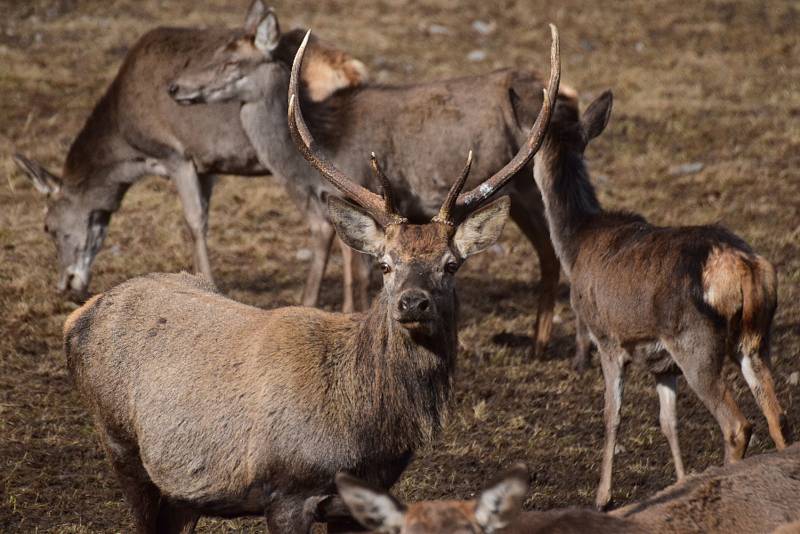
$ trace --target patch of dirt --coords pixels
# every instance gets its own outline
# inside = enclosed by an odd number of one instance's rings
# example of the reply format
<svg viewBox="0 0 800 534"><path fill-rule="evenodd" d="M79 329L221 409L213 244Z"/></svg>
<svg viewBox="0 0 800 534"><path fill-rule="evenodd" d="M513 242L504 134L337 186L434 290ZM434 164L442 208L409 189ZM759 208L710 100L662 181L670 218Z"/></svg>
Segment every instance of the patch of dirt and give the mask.
<svg viewBox="0 0 800 534"><path fill-rule="evenodd" d="M797 4L789 2L675 1L632 0L624 3L532 0L528 2L426 1L274 1L284 28L307 26L365 61L378 81L428 80L513 66L547 69L549 39L546 22L556 22L562 35L563 82L578 88L583 104L610 86L615 92L615 108L609 128L587 153L605 206L638 211L661 224L696 224L720 221L742 236L778 267L780 302L772 337L778 394L794 427L800 426L800 389L786 379L800 367L800 48ZM60 340L61 323L73 307L54 293L56 252L41 228L43 200L16 169L9 154L19 150L59 170L70 143L136 38L157 25L237 25L245 12L247 1L164 2L160 0L88 2L66 0L0 1L0 203L0 520L0 530L8 532L129 532L130 515L93 434L92 425L66 374ZM404 499L472 496L496 471L521 460L535 472L527 508L591 504L598 477L602 436L602 380L597 366L579 377L569 369L575 327L564 288L559 300L554 341L546 356L536 361L528 355L537 300L538 267L533 251L516 229L508 226L501 249L472 258L460 275L462 345L454 406L445 433L421 452L394 491ZM294 254L308 239L304 222L274 180L226 177L218 184L212 204L210 238L211 260L221 286L231 297L263 308L298 302L307 265ZM112 222L108 239L94 266L93 290L100 291L144 272L190 269L191 255L173 185L150 178L132 188ZM622 429L614 479L615 501L621 504L648 495L674 481L667 441L660 435L654 380L641 370L633 369L626 384ZM683 383L679 395L680 437L688 470L697 471L721 462L721 435L714 420ZM737 398L756 429L752 453L772 448L764 423L742 379L730 368ZM335 258L325 281L322 304L331 310L340 306L340 261ZM198 527L204 533L261 529L257 520L223 521L206 519ZM487 36L472 29L475 19L497 25ZM700 171L683 174L669 170L698 162ZM482 62L466 59L476 49L486 53Z"/></svg>

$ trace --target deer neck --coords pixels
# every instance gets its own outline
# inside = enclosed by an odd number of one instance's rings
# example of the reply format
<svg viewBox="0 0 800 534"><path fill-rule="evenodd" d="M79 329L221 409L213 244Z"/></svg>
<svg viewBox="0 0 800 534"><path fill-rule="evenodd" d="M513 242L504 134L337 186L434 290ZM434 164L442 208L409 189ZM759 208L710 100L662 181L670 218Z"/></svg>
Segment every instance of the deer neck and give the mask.
<svg viewBox="0 0 800 534"><path fill-rule="evenodd" d="M244 102L240 112L240 118L244 129L257 154L259 161L264 165L290 189L305 190L313 183L318 183L315 173L297 149L291 138L288 126L288 88L289 78L288 71L280 66L274 65L264 70L261 83L262 90L261 98L253 102Z"/></svg>
<svg viewBox="0 0 800 534"><path fill-rule="evenodd" d="M347 360L342 370L350 379L340 381L342 395L350 399L353 412L348 423L360 426L355 432L362 437L369 436L364 444L371 451L399 454L413 450L430 441L440 429L448 406L452 384L457 349L456 308L444 314L432 335L419 336L410 334L402 325L392 319L388 301L384 293L374 300L371 310L363 318L350 340Z"/></svg>
<svg viewBox="0 0 800 534"><path fill-rule="evenodd" d="M557 254L566 273L569 277L580 247L580 231L590 222L603 212L590 180L582 151L576 147L583 143L582 139L574 137L582 135L577 121L566 124L561 123L554 117L545 141L535 157L534 174L536 182L542 194L551 237Z"/></svg>

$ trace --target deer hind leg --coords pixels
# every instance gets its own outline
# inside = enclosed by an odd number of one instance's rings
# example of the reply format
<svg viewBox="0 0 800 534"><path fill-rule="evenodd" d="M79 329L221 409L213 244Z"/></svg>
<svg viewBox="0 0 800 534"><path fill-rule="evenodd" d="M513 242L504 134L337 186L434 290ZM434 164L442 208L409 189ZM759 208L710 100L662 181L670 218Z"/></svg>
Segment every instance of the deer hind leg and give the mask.
<svg viewBox="0 0 800 534"><path fill-rule="evenodd" d="M605 386L604 417L605 433L602 464L600 481L596 497L596 507L601 510L607 507L611 499L611 485L614 454L617 436L621 421L621 408L624 386L624 375L627 352L621 347L611 344L604 344L599 350Z"/></svg>
<svg viewBox="0 0 800 534"><path fill-rule="evenodd" d="M312 243L312 256L311 263L303 290L301 301L303 306L316 306L318 302L322 282L329 258L331 245L335 234L333 226L324 218L309 211Z"/></svg>
<svg viewBox="0 0 800 534"><path fill-rule="evenodd" d="M656 376L656 387L659 399L660 409L660 413L659 417L661 429L669 444L676 472L677 479L680 481L685 477L685 472L678 439L676 408L677 380L678 376L674 374L660 374Z"/></svg>
<svg viewBox="0 0 800 534"><path fill-rule="evenodd" d="M171 175L176 186L183 209L186 222L194 242L194 270L202 274L213 283L213 276L210 265L206 238L208 226L208 198L210 198L211 186L207 183L201 186L201 181L196 172L194 165L190 162L181 162L172 171Z"/></svg>
<svg viewBox="0 0 800 534"><path fill-rule="evenodd" d="M539 260L541 275L540 290L535 331L534 356L542 354L546 348L552 334L554 311L560 274L560 264L551 241L542 203L538 190L531 186L525 191L512 196L511 217L535 248Z"/></svg>
<svg viewBox="0 0 800 534"><path fill-rule="evenodd" d="M366 257L362 254L352 249L339 239L338 241L340 245L343 262L343 298L342 311L345 313L351 313L355 311L366 311L369 307L368 291L369 283L369 270L367 264Z"/></svg>
<svg viewBox="0 0 800 534"><path fill-rule="evenodd" d="M723 434L725 450L725 464L732 463L744 457L752 432L752 426L743 415L730 390L722 374L723 363L726 352L726 336L712 327L696 329L680 339L663 339L662 341L683 373L688 384L716 419Z"/></svg>
<svg viewBox="0 0 800 534"><path fill-rule="evenodd" d="M766 337L761 339L758 347L754 350L742 346L737 358L743 375L762 412L767 420L770 435L779 451L787 446L784 433L787 425L786 416L777 398L771 371L769 342Z"/></svg>
<svg viewBox="0 0 800 534"><path fill-rule="evenodd" d="M588 329L583 321L576 315L576 349L573 357L572 364L573 369L579 372L583 372L590 366L591 360L591 338Z"/></svg>

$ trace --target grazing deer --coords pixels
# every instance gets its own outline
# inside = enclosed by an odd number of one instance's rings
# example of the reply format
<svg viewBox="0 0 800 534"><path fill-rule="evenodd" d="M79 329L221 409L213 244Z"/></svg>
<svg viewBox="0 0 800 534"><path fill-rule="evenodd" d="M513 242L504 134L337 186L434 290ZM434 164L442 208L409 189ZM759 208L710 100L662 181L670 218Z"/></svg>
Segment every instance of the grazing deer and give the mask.
<svg viewBox="0 0 800 534"><path fill-rule="evenodd" d="M292 70L289 111L292 136L304 156L342 195L356 202L359 208L333 195L328 198L329 213L340 239L353 248L377 258L384 274L384 287L365 314L331 313L302 306L265 311L235 302L216 293L211 284L190 275L153 275L134 279L92 299L68 318L63 329L69 370L95 418L98 433L142 532L192 531L200 514L227 516L264 514L271 533L305 533L316 515L316 505L333 493L334 475L343 469L352 472L383 488L395 482L416 449L437 434L449 398L457 349L457 303L453 276L465 259L497 241L511 207L507 196L482 207L462 205L460 193L470 170L471 156L436 216L425 224L413 224L396 212L390 185L374 156L371 165L383 188L383 198L349 179L318 151L299 109L299 70L308 39L306 35ZM511 161L480 186L485 198L497 191L531 159L544 138L558 86L560 67L557 33L553 27L553 61L548 93L528 139Z"/></svg>
<svg viewBox="0 0 800 534"><path fill-rule="evenodd" d="M265 11L262 0L254 0L243 29L193 29L159 28L145 34L129 52L115 79L97 104L70 148L61 177L52 174L41 165L21 155L14 155L16 163L48 199L45 227L56 245L59 266L58 289L80 300L87 296L92 264L103 243L111 216L118 208L128 188L145 174L171 177L175 184L194 243L194 267L211 281L212 277L206 242L208 209L215 174L264 175L269 169L260 163L240 123L238 103L225 103L195 107L178 106L167 94L167 87L176 73L195 64L209 61L218 48L240 38L251 38ZM337 51L315 42L310 54L312 60L304 74L308 94L320 98L345 85L360 83L358 62ZM303 34L297 29L275 43L276 53L290 61Z"/></svg>
<svg viewBox="0 0 800 534"><path fill-rule="evenodd" d="M462 533L485 534L588 534L649 533L758 534L778 528L781 533L796 533L800 518L800 444L780 452L758 455L736 464L710 469L700 474L691 476L648 498L607 514L589 509L573 508L523 512L521 507L529 487L528 469L519 464L481 492L476 499L464 501L426 501L404 505L388 493L343 472L335 477L341 498L357 520L373 532L389 534L455 534Z"/></svg>
<svg viewBox="0 0 800 534"><path fill-rule="evenodd" d="M540 104L542 84L531 71L501 70L490 74L407 86L361 85L340 90L327 99L306 108L310 127L319 142L319 148L336 166L360 184L375 190L379 185L362 157L365 149L382 154L381 165L391 177L398 207L414 222L429 221L447 193L447 179L461 164L459 155L464 146L472 146L475 154L469 187L476 188L459 202L470 207L485 197L475 186L498 169L523 145ZM259 48L258 42L280 43L279 19L269 11L259 26L256 42L242 38L235 46L217 50L212 62L184 69L170 89L173 98L182 103L241 101L241 122L261 161L283 180L291 196L307 199L306 212L313 238L313 259L304 294L304 304L315 304L334 232L325 204L326 197L336 191L311 170L293 145L285 119L290 65L271 49L271 43ZM542 286L538 307L534 352L541 352L550 337L560 268L548 236L541 200L528 167L521 170L505 189L512 199L511 217L537 250L542 272ZM359 261L352 257L344 259L354 278L357 309L366 303L366 281ZM402 154L393 147L404 147Z"/></svg>
<svg viewBox="0 0 800 534"><path fill-rule="evenodd" d="M607 91L590 105L581 121L571 109L562 106L555 110L552 126L534 162L535 181L542 193L551 236L562 265L571 282L571 303L578 319L580 347L587 349L591 339L598 347L605 383L605 444L596 506L605 507L610 499L612 462L620 417L624 371L635 346L648 346L657 356L647 361L652 372L656 375L661 427L670 445L678 480L685 476L678 441L675 402L677 377L680 372L718 422L724 437L726 463L742 459L751 436L751 425L740 411L721 370L727 355L736 361L768 422L770 434L779 450L787 445L781 428L784 415L776 396L770 370L769 335L776 304L776 275L773 266L738 237L719 226L656 227L637 214L604 211L600 206L581 156L588 142L603 131L611 113L612 95Z"/></svg>

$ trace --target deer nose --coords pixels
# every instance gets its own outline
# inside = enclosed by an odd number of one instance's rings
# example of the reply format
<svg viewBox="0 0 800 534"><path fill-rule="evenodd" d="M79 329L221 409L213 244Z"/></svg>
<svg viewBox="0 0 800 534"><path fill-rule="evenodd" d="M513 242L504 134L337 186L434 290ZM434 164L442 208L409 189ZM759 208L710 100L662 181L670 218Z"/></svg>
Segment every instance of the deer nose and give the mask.
<svg viewBox="0 0 800 534"><path fill-rule="evenodd" d="M168 92L170 96L175 96L179 90L179 86L175 83L171 83L168 87Z"/></svg>
<svg viewBox="0 0 800 534"><path fill-rule="evenodd" d="M430 299L427 293L420 290L409 290L404 293L399 300L398 307L401 312L406 313L410 313L427 312L430 308Z"/></svg>

